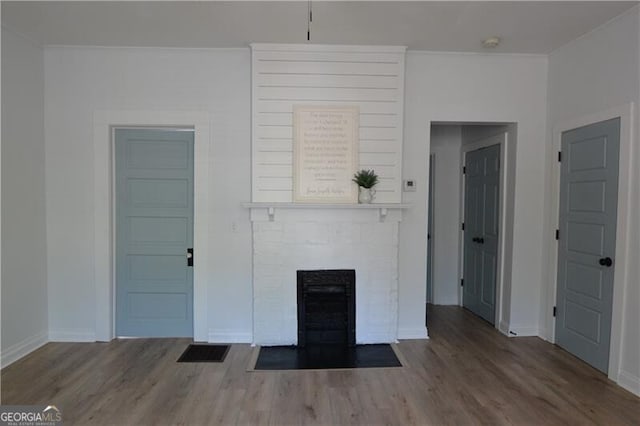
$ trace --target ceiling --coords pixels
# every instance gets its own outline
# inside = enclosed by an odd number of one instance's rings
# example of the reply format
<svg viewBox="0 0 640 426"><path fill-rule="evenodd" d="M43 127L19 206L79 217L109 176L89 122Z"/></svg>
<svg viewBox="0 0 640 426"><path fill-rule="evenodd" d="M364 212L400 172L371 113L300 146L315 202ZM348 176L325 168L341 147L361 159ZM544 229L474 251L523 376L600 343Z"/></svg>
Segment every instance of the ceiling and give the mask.
<svg viewBox="0 0 640 426"><path fill-rule="evenodd" d="M545 54L615 17L638 3L609 1L531 2L520 1L506 2L398 2L362 1L346 2L313 0L312 7L311 43L345 44L404 45L415 50L483 52L481 41L489 36L500 36L503 42L491 52ZM250 42L279 43L307 43L307 1L285 2L242 2L172 1L150 2L121 1L117 2L88 1L82 2L16 2L2 1L2 25L22 34L43 45L140 46L175 47L246 47Z"/></svg>

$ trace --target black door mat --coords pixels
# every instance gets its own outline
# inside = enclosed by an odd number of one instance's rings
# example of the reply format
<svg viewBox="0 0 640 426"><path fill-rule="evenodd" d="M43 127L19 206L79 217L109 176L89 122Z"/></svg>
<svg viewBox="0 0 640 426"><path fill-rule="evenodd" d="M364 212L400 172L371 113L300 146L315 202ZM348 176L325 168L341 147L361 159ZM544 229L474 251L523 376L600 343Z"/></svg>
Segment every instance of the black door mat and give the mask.
<svg viewBox="0 0 640 426"><path fill-rule="evenodd" d="M229 350L230 346L228 345L219 345L197 344L190 344L177 361L178 362L223 362Z"/></svg>
<svg viewBox="0 0 640 426"><path fill-rule="evenodd" d="M336 369L359 368L403 367L390 344L372 344L370 345L358 345L351 347L344 345L308 345L302 349L295 346L283 346L261 347L254 370L284 370L307 369Z"/></svg>

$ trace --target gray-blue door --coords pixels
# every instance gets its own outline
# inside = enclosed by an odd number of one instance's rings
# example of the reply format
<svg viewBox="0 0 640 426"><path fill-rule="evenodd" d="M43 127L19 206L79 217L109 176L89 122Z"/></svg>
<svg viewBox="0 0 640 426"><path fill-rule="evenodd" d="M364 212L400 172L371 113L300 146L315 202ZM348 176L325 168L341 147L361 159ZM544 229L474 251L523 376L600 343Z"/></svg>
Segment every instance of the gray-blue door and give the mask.
<svg viewBox="0 0 640 426"><path fill-rule="evenodd" d="M617 206L620 123L618 118L563 132L561 140L561 173L559 229L556 332L556 343L603 372L608 370L612 307Z"/></svg>
<svg viewBox="0 0 640 426"><path fill-rule="evenodd" d="M492 324L495 324L495 310L499 221L499 207L500 145L495 145L469 152L465 156L465 218L463 266L463 306Z"/></svg>
<svg viewBox="0 0 640 426"><path fill-rule="evenodd" d="M434 236L433 228L434 218L434 177L435 173L434 166L435 168L434 154L431 154L429 158L429 181L428 210L427 251L427 303L433 303L433 280Z"/></svg>
<svg viewBox="0 0 640 426"><path fill-rule="evenodd" d="M142 129L115 129L116 200L116 330L118 336L157 337L189 337L193 335L193 268L188 266L187 249L193 247L193 131Z"/></svg>

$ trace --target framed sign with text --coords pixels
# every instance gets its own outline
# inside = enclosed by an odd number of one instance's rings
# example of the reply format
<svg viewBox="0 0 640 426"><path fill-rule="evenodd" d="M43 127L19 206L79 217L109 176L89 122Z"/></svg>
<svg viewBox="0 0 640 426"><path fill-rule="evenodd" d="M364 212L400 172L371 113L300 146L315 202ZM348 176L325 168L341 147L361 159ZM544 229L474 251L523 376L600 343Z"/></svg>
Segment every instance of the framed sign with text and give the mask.
<svg viewBox="0 0 640 426"><path fill-rule="evenodd" d="M315 203L357 203L359 189L352 179L358 165L359 116L359 107L303 106L293 106L293 201Z"/></svg>

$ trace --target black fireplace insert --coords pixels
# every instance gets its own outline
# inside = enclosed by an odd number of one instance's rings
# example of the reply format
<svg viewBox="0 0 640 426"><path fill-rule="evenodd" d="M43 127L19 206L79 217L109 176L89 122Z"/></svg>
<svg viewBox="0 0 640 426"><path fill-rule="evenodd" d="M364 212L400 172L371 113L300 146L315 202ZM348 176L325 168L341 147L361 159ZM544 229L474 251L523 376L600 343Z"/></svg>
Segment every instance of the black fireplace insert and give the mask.
<svg viewBox="0 0 640 426"><path fill-rule="evenodd" d="M338 345L355 346L355 270L298 270L297 275L298 338L298 347L304 347L308 345Z"/></svg>

